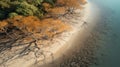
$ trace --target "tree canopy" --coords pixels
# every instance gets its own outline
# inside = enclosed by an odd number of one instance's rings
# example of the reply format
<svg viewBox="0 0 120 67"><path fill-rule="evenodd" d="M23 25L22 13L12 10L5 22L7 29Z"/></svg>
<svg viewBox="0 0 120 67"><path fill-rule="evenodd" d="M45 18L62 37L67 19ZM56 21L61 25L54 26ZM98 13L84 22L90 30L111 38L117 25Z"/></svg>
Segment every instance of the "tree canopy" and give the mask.
<svg viewBox="0 0 120 67"><path fill-rule="evenodd" d="M75 7L80 6L78 5L85 2L85 0L0 0L0 20L6 19L7 18L11 18L18 15L27 16L36 16L40 18L43 17L46 12L47 12L45 7L47 6L44 6L44 3L46 3L50 5L49 7L52 8L56 6L57 5L61 6L59 5L70 7Z"/></svg>
<svg viewBox="0 0 120 67"><path fill-rule="evenodd" d="M42 3L46 3L44 2L51 4L52 6L53 4L54 6L55 0L0 0L0 19L3 19L16 16L16 15L31 16L35 16L42 17L45 11L44 10L44 5L43 7Z"/></svg>

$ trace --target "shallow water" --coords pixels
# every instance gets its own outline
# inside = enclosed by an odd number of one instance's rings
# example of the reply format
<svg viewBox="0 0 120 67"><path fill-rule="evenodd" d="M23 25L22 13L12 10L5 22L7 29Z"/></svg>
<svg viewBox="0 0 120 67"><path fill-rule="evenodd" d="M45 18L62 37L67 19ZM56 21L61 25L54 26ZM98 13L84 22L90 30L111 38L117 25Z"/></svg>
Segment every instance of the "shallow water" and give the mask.
<svg viewBox="0 0 120 67"><path fill-rule="evenodd" d="M97 29L99 26L99 30L96 31L100 32L104 32L100 34L104 40L101 42L103 43L99 42L101 43L97 43L103 47L99 50L101 51L97 51L97 53L99 61L98 65L93 65L90 67L120 67L120 0L88 0L93 3L99 8L101 12L100 19L99 18Z"/></svg>

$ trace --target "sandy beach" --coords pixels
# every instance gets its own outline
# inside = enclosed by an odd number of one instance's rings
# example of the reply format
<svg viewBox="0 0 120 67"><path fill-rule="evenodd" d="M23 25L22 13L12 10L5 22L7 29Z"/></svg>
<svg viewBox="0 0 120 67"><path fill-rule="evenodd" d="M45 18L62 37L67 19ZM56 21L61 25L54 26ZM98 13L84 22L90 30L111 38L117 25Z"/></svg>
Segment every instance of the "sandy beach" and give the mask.
<svg viewBox="0 0 120 67"><path fill-rule="evenodd" d="M1 0L0 3L0 67L120 67L120 63L119 65L120 60L119 55L120 57L119 49L120 51L120 30L119 32L120 24L120 18L119 20L120 14L120 9L118 9L119 3L120 1L116 0L62 0L5 0Z"/></svg>
<svg viewBox="0 0 120 67"><path fill-rule="evenodd" d="M16 59L17 56L16 56L9 61L7 61L6 65L9 67L70 67L65 65L67 64L70 64L71 66L71 63L72 63L73 65L73 66L71 67L75 67L77 66L74 66L74 64L74 62L72 62L69 63L68 61L71 61L70 57L71 59L74 56L78 57L83 58L84 55L84 58L90 57L91 59L93 55L91 55L91 51L88 49L93 49L91 48L86 48L87 44L85 47L86 40L90 35L95 25L96 25L95 20L93 22L93 18L91 20L91 15L92 17L95 15L92 12L92 3L88 2L87 4L83 6L84 8L82 10L80 9L75 10L75 13L74 14L66 15L66 19L65 17L61 17L58 19L62 19L61 20L69 23L70 26L71 24L72 30L70 32L66 32L61 34L61 36L55 39L52 40L55 42L51 43L53 42L48 43L51 45L49 46L41 46L41 51L44 51L41 53L45 53L44 54L40 56L36 59L34 55L35 54L31 52L31 53L23 57L18 58ZM87 60L83 59L83 61L91 64L93 59ZM78 63L78 67L81 65L87 65L85 64L81 64L79 65ZM83 51L89 51L88 54L85 54L87 53ZM76 59L73 58L73 59L77 61L78 58ZM35 63L37 59L37 61L39 62ZM82 62L81 60L80 63ZM90 46L89 44L88 46ZM90 56L89 54L90 52ZM4 67L4 65L2 66ZM78 52L80 53L77 53Z"/></svg>
<svg viewBox="0 0 120 67"><path fill-rule="evenodd" d="M60 64L64 64L65 60L66 59L70 59L74 54L74 53L78 52L84 48L84 43L86 39L87 38L89 37L94 27L94 25L97 23L93 23L96 21L92 21L93 20L89 18L92 14L91 5L92 7L91 3L87 3L89 4L86 4L84 9L82 13L81 10L77 10L76 12L84 14L81 16L81 14L79 14L75 16L73 14L74 18L73 18L68 21L71 21L71 23L73 26L73 30L69 35L69 37L64 38L64 40L62 43L60 40L61 44L62 45L58 45L56 50L56 48L57 47L53 47L53 53L54 59L52 63L51 62L48 64L41 66L44 67L60 67ZM40 65L35 66L38 67L42 65ZM87 20L91 20L91 21L87 21ZM67 67L65 66L63 65L63 67ZM76 24L74 23L75 21L76 23ZM57 44L53 45L55 46ZM88 49L87 49L88 51L90 50ZM81 54L82 56L82 53Z"/></svg>

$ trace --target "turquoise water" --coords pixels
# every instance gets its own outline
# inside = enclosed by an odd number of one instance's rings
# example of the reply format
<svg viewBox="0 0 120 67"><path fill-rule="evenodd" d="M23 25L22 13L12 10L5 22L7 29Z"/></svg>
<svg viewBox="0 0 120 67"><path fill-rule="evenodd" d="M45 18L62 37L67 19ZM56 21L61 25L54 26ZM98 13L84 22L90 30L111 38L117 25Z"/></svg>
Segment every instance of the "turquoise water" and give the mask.
<svg viewBox="0 0 120 67"><path fill-rule="evenodd" d="M103 38L106 40L102 41L105 43L98 43L98 44L103 46L99 52L98 50L98 56L101 52L102 53L101 56L98 57L99 61L100 62L96 65L91 66L94 67L120 67L120 0L88 0L93 3L100 9L101 13L100 18L98 22L98 24L102 24L101 26L97 26L102 30L100 31L103 31L107 32L104 36ZM103 25L104 27L104 28L102 27ZM104 34L99 34L102 35Z"/></svg>

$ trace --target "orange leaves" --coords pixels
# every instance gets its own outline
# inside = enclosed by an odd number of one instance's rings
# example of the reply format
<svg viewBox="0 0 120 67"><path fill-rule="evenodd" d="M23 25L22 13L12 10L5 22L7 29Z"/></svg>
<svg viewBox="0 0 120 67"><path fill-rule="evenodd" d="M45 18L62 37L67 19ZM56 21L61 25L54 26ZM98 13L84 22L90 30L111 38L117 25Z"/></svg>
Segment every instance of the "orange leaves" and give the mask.
<svg viewBox="0 0 120 67"><path fill-rule="evenodd" d="M64 14L68 9L69 8L80 8L81 10L82 6L81 5L86 3L86 0L57 0L54 7L53 7L48 3L44 3L42 4L47 12L49 13L47 14L55 14L53 15L60 14Z"/></svg>
<svg viewBox="0 0 120 67"><path fill-rule="evenodd" d="M42 35L49 37L51 37L57 34L59 34L66 31L70 30L70 26L66 24L59 20L54 20L56 19L48 18L50 19L45 19L41 21L40 26Z"/></svg>
<svg viewBox="0 0 120 67"><path fill-rule="evenodd" d="M86 0L80 0L80 3L83 4L87 3Z"/></svg>
<svg viewBox="0 0 120 67"><path fill-rule="evenodd" d="M49 9L48 12L54 14L64 14L66 12L66 8L64 7L56 7Z"/></svg>
<svg viewBox="0 0 120 67"><path fill-rule="evenodd" d="M86 0L57 0L57 5L62 5L67 7L80 8L82 8L80 6L81 4L85 4L86 2Z"/></svg>
<svg viewBox="0 0 120 67"><path fill-rule="evenodd" d="M1 21L3 22L0 22L0 29L8 25L9 24L5 21Z"/></svg>
<svg viewBox="0 0 120 67"><path fill-rule="evenodd" d="M68 30L70 29L69 25L66 24L59 20L56 20L51 18L50 19L46 19L42 21L43 24L42 25L41 27L46 28L45 32L51 32L56 34L56 33L60 33L63 32L63 31ZM47 28L46 28L47 27Z"/></svg>
<svg viewBox="0 0 120 67"><path fill-rule="evenodd" d="M43 7L44 6L46 11L50 14L64 14L66 10L66 8L64 7L59 7L57 6L53 7L48 3L43 3Z"/></svg>
<svg viewBox="0 0 120 67"><path fill-rule="evenodd" d="M79 5L80 5L78 0L57 0L57 3L61 5L61 4L66 6L69 7L79 7Z"/></svg>
<svg viewBox="0 0 120 67"><path fill-rule="evenodd" d="M53 7L48 3L44 3L41 5L43 5L46 11L50 8Z"/></svg>
<svg viewBox="0 0 120 67"><path fill-rule="evenodd" d="M13 26L15 26L19 28L24 31L27 30L29 32L35 32L36 28L40 26L39 25L40 20L36 17L32 16L25 17L19 16L17 16L13 18L12 17L11 21L13 24Z"/></svg>
<svg viewBox="0 0 120 67"><path fill-rule="evenodd" d="M5 32L3 31L6 26L8 26L8 23L6 21L2 21L1 23L0 21L0 33Z"/></svg>
<svg viewBox="0 0 120 67"><path fill-rule="evenodd" d="M70 26L69 25L64 23L60 20L51 18L41 20L36 17L32 16L25 17L21 16L16 16L16 17L5 20L7 22L2 22L0 23L0 27L4 27L5 25L14 26L18 28L24 32L32 33L36 34L37 33L38 34L39 32L40 37L46 36L50 38L51 37L57 34L59 34L65 31L66 31L70 30ZM11 22L11 25L8 23Z"/></svg>

